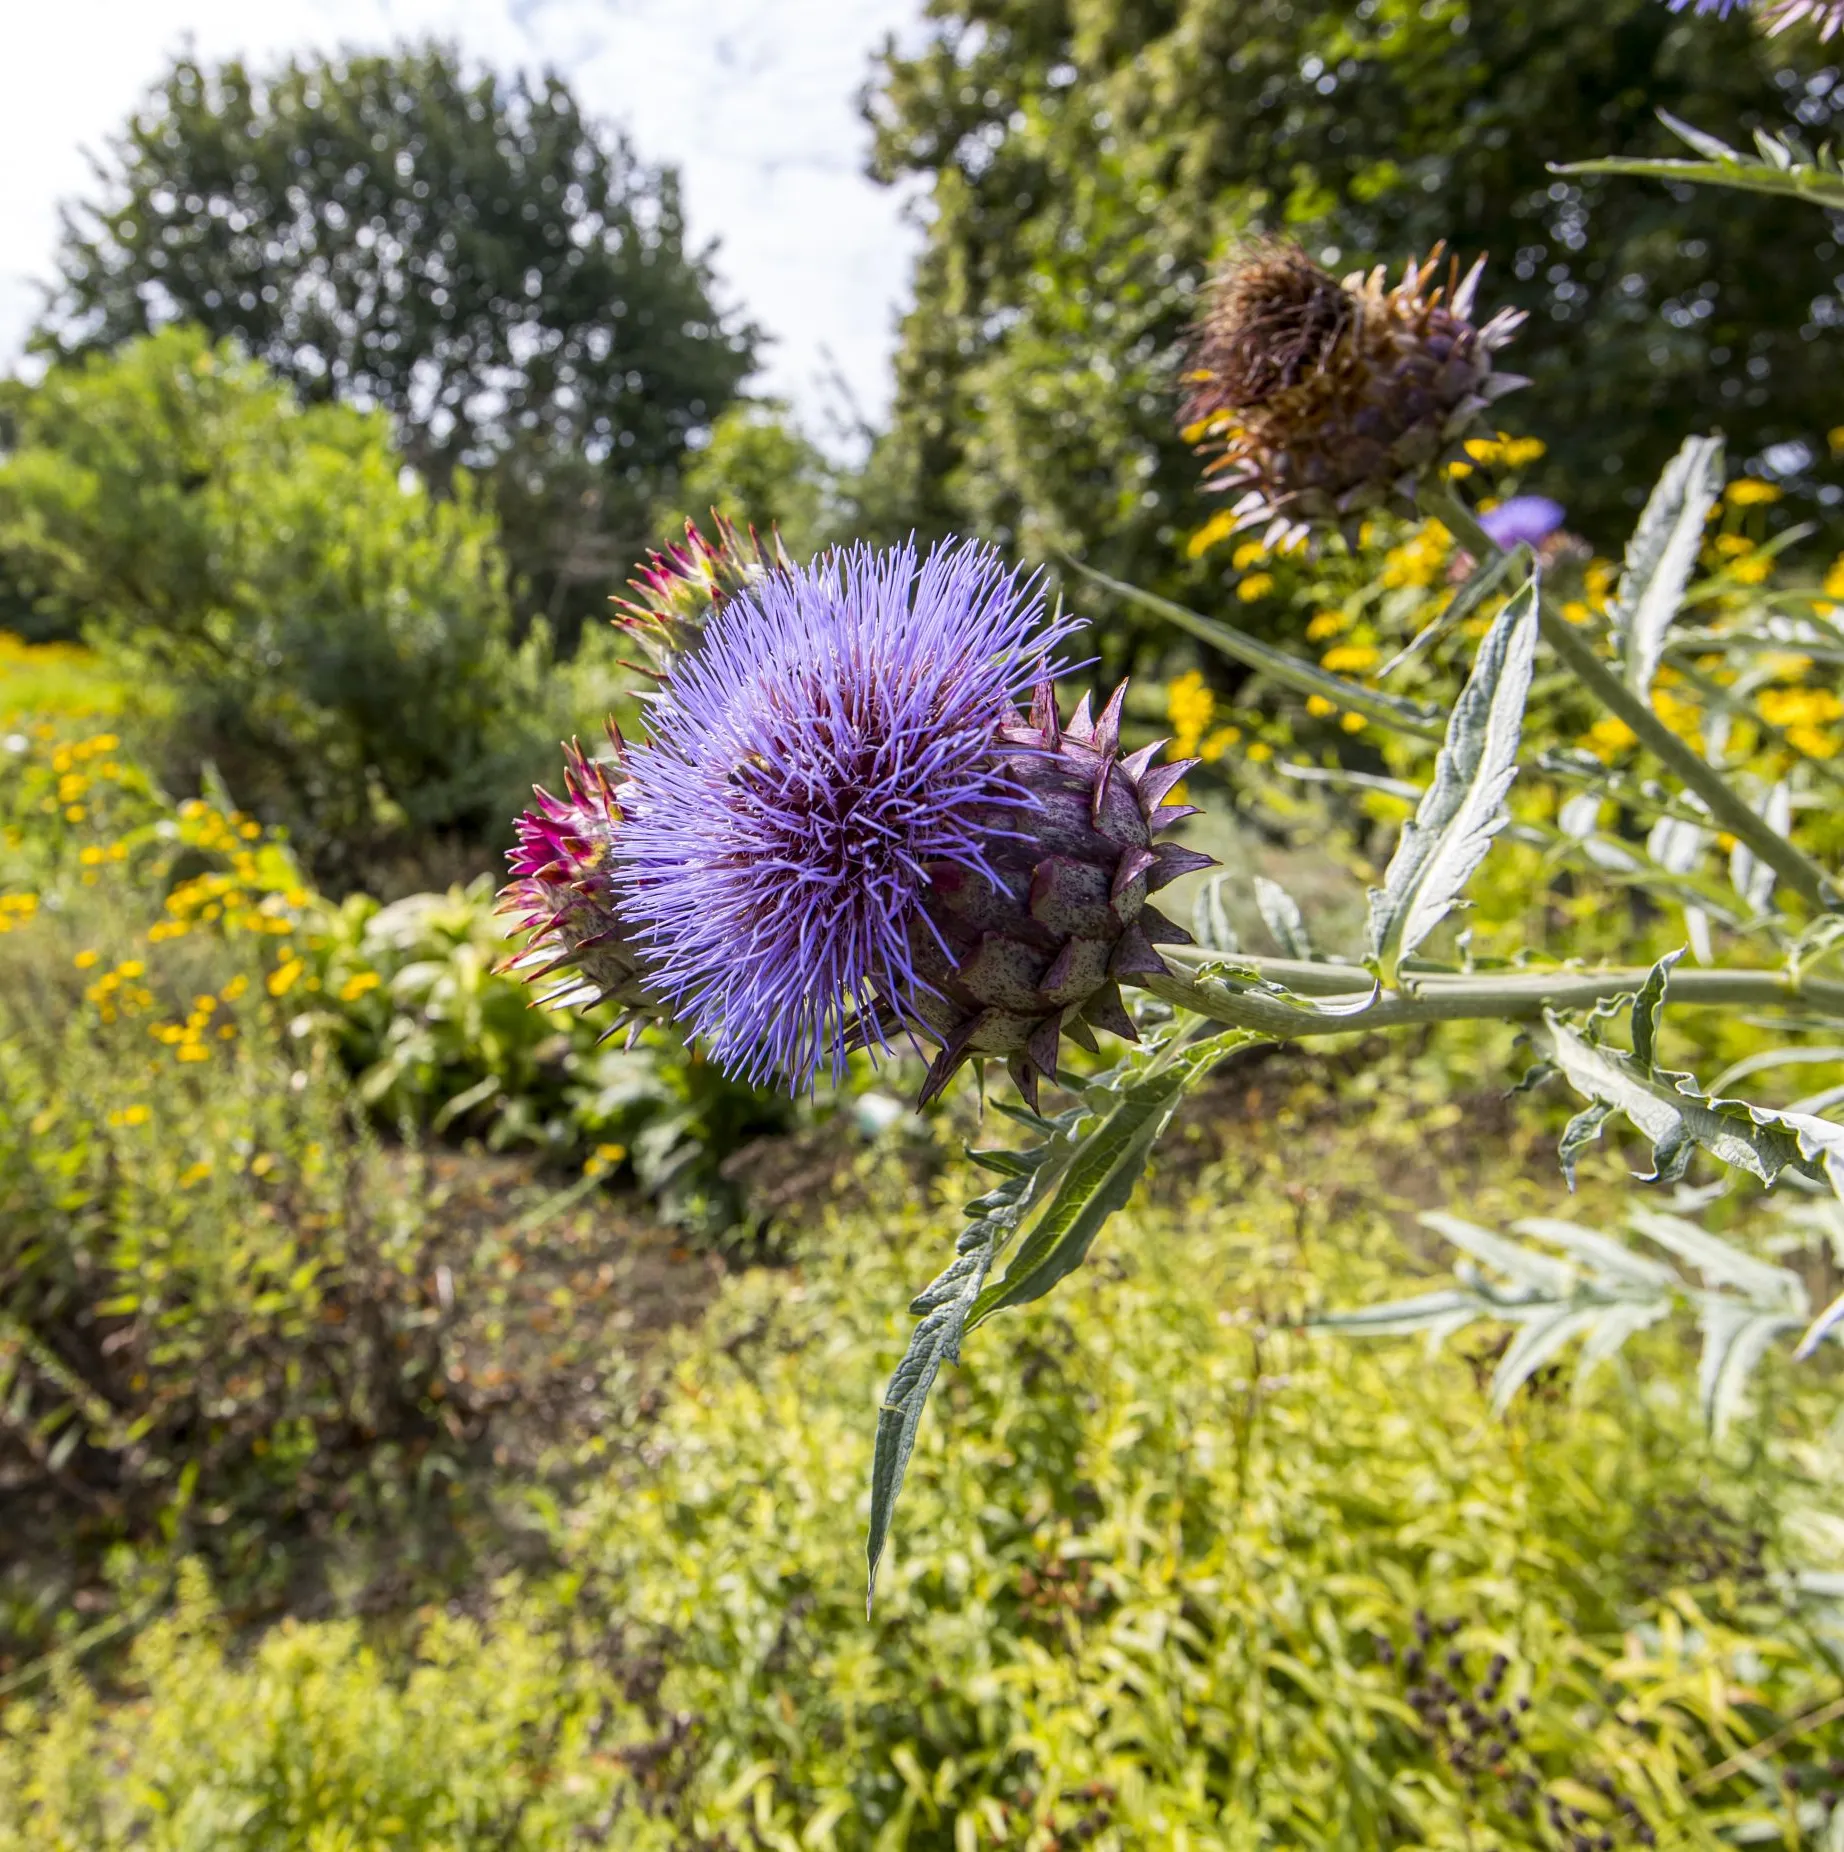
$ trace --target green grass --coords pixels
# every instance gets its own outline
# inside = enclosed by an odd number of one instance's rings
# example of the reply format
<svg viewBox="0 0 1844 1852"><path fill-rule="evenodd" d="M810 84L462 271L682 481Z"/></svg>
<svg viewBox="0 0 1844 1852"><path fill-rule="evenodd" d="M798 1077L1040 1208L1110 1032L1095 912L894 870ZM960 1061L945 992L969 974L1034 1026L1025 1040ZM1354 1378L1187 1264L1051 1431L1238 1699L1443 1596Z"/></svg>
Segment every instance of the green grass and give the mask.
<svg viewBox="0 0 1844 1852"><path fill-rule="evenodd" d="M1743 1824L1781 1844L1825 1803L1780 1781L1844 1751L1837 1721L1795 1734L1759 1764L1723 1765L1836 1693L1824 1611L1798 1609L1771 1579L1836 1523L1821 1432L1831 1390L1810 1374L1766 1378L1758 1411L1720 1456L1701 1437L1668 1333L1578 1408L1542 1384L1499 1423L1488 1416L1481 1358L1303 1336L1303 1313L1399 1282L1414 1208L1464 1198L1484 1217L1558 1204L1548 1164L1482 1182L1466 1124L1410 1110L1384 1135L1285 1062L1225 1083L1196 1139L1057 1301L981 1332L929 1415L876 1614L866 1621L860 1547L871 1414L903 1333L888 1309L932 1269L946 1204L919 1202L919 1171L873 1153L832 1186L797 1265L736 1273L633 1396L554 1425L543 1462L496 1489L549 1561L436 1607L231 1636L195 1576L181 1607L99 1685L72 1675L13 1704L0 1757L0 1847L628 1846L785 1848L1539 1846L1590 1844L1711 1846ZM1498 1655L1518 1741L1417 1695L1438 1676L1471 1693ZM1425 1667L1411 1668L1420 1616L1432 1631ZM1548 1798L1583 1816L1556 1834Z"/></svg>
<svg viewBox="0 0 1844 1852"><path fill-rule="evenodd" d="M118 715L127 704L128 690L91 650L69 643L31 643L5 632L0 632L0 723L42 723L83 719L106 719Z"/></svg>

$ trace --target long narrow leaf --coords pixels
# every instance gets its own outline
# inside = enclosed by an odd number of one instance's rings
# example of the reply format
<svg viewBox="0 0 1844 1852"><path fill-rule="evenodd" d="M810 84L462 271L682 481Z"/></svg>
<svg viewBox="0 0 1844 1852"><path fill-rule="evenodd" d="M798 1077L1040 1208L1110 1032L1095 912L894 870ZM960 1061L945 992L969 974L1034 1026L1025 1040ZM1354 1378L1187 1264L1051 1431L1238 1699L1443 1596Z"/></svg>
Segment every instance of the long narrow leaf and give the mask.
<svg viewBox="0 0 1844 1852"><path fill-rule="evenodd" d="M1299 658L1265 644L1228 625L1076 562L1071 562L1085 577L1120 597L1190 633L1245 666L1260 671L1308 696L1316 695L1392 729L1432 741L1442 735L1437 715L1428 707L1345 680Z"/></svg>
<svg viewBox="0 0 1844 1852"><path fill-rule="evenodd" d="M1404 831L1381 888L1370 892L1370 951L1385 982L1393 979L1400 964L1452 908L1507 818L1504 800L1515 774L1523 714L1530 686L1537 635L1538 592L1533 578L1506 604L1488 632L1455 707L1436 764L1434 780Z"/></svg>
<svg viewBox="0 0 1844 1852"><path fill-rule="evenodd" d="M1033 1221L1002 1279L982 1292L965 1321L969 1332L1000 1311L1039 1299L1081 1263L1106 1220L1127 1202L1159 1137L1169 1124L1187 1087L1224 1055L1261 1038L1250 1031L1233 1028L1188 1047L1168 1065L1120 1088L1117 1102L1077 1146L1061 1174L1055 1194Z"/></svg>
<svg viewBox="0 0 1844 1852"><path fill-rule="evenodd" d="M1706 517L1723 491L1724 471L1722 439L1714 437L1690 437L1666 467L1649 498L1626 550L1624 569L1610 613L1627 684L1640 697L1648 695L1663 650L1665 634L1677 614L1703 542Z"/></svg>

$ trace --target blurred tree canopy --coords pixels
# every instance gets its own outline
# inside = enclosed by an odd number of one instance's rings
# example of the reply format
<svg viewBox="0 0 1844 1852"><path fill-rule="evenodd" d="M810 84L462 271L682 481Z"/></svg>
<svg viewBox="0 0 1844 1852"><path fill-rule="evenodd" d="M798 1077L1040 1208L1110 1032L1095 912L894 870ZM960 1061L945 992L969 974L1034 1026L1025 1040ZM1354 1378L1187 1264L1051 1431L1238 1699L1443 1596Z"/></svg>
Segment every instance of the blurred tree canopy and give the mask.
<svg viewBox="0 0 1844 1852"><path fill-rule="evenodd" d="M1837 420L1840 230L1807 206L1615 179L1562 180L1545 165L1602 154L1682 151L1654 116L1659 107L1730 139L1757 123L1822 138L1835 115L1834 70L1799 78L1786 60L1818 64L1809 33L1765 44L1747 20L1676 16L1654 0L1424 0L932 0L930 41L912 57L886 50L880 89L869 100L879 178L926 181L927 242L898 358L895 412L862 489L867 522L887 531L977 529L1040 559L1060 548L1173 595L1208 598L1227 556L1187 562L1184 542L1216 507L1198 491L1196 462L1174 430L1175 373L1200 286L1235 237L1254 227L1285 231L1339 272L1431 248L1490 255L1481 304L1527 306L1532 318L1506 360L1536 383L1503 407L1508 426L1542 435L1552 448L1537 486L1566 503L1574 527L1616 548L1649 484L1687 432L1723 428L1737 458L1757 457L1820 507L1839 499L1823 431Z"/></svg>
<svg viewBox="0 0 1844 1852"><path fill-rule="evenodd" d="M542 631L516 649L494 523L463 473L441 500L405 469L386 415L338 405L299 405L292 390L226 342L213 347L196 327L176 327L50 371L42 385L3 388L11 451L0 464L0 563L44 615L94 641L158 719L164 772L189 783L214 764L246 807L292 828L325 879L350 880L370 855L430 834L477 839L498 828L568 720L557 712Z"/></svg>
<svg viewBox="0 0 1844 1852"><path fill-rule="evenodd" d="M678 539L685 518L703 523L712 511L762 532L778 531L789 554L802 561L836 536L838 488L830 462L792 419L788 407L778 400L747 400L734 403L715 421L709 442L689 461L680 484L681 514L666 525L665 538Z"/></svg>
<svg viewBox="0 0 1844 1852"><path fill-rule="evenodd" d="M490 483L523 604L571 635L624 576L650 532L652 499L752 368L756 331L719 308L707 254L687 249L675 175L640 163L624 140L586 116L564 82L468 73L455 51L432 45L387 56L292 61L267 75L180 60L97 168L98 196L66 213L55 289L35 338L61 358L107 349L173 320L197 322L214 342L232 336L309 402L336 399L392 413L406 456L442 494L462 466Z"/></svg>

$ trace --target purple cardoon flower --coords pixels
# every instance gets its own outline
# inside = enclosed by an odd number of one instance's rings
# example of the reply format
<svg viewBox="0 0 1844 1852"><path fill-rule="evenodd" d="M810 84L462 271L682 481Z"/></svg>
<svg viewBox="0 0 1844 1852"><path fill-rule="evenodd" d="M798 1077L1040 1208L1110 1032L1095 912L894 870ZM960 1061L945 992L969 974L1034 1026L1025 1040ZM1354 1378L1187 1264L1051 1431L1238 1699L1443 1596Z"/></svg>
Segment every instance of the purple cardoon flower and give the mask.
<svg viewBox="0 0 1844 1852"><path fill-rule="evenodd" d="M1560 528L1565 514L1562 505L1550 498L1538 495L1518 495L1510 498L1479 516L1480 525L1499 548L1507 551L1520 544L1535 548Z"/></svg>
<svg viewBox="0 0 1844 1852"><path fill-rule="evenodd" d="M1042 592L981 546L938 546L919 566L913 546L878 554L860 546L736 590L708 625L701 651L678 664L651 710L651 740L629 754L623 826L614 841L625 914L657 985L730 1072L809 1085L821 1068L841 1072L854 1023L877 1025L880 1000L906 1013L921 986L911 934L932 871L951 867L996 882L989 858L993 816L1022 814L1032 799L992 746L1021 692L1052 669L1049 653L1074 625L1044 621Z"/></svg>

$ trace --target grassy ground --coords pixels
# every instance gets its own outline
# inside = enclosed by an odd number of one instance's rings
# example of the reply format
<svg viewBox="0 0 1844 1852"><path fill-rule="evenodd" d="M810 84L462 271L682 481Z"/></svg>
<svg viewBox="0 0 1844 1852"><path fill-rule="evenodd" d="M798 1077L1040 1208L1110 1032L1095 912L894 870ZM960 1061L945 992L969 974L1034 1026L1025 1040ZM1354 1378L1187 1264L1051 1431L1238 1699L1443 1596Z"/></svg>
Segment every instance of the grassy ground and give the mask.
<svg viewBox="0 0 1844 1852"><path fill-rule="evenodd" d="M937 1150L802 1146L774 1262L719 1269L594 1192L478 1155L438 1159L424 1177L459 1330L456 1385L486 1417L454 1492L430 1491L417 1520L465 1546L385 1574L379 1532L329 1543L345 1570L233 1613L199 1570L131 1653L30 1684L7 1710L0 1745L0 1845L845 1847L1631 1846L1799 1843L1829 1821L1838 1638L1784 1581L1836 1536L1823 1380L1770 1374L1746 1429L1717 1451L1696 1426L1681 1334L1660 1334L1578 1406L1546 1376L1500 1422L1488 1414L1489 1340L1428 1359L1418 1342L1338 1343L1302 1331L1311 1308L1377 1296L1433 1262L1415 1213L1461 1203L1482 1220L1562 1209L1586 1219L1613 1200L1622 1154L1605 1152L1567 1205L1538 1119L1493 1095L1441 1106L1413 1057L1378 1068L1353 1058L1254 1061L1218 1078L1138 1209L1111 1227L1095 1264L1052 1301L979 1333L929 1416L876 1612L865 1619L860 1548L872 1412L902 1338L901 1299L935 1270L966 1177ZM1791 1731L1756 1762L1748 1745Z"/></svg>

